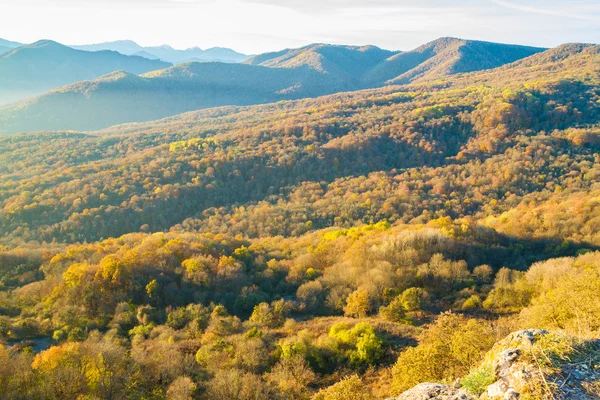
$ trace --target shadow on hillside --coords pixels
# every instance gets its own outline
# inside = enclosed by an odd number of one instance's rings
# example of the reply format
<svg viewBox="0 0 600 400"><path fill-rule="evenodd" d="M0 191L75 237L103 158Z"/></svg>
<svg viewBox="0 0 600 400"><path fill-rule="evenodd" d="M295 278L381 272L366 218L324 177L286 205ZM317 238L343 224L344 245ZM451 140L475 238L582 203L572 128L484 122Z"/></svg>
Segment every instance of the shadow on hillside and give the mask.
<svg viewBox="0 0 600 400"><path fill-rule="evenodd" d="M502 234L491 228L482 226L478 226L472 240L462 242L462 244L454 254L448 254L449 258L464 259L471 268L484 264L488 264L496 269L506 267L514 269L525 270L533 263L559 257L572 257L587 251L600 251L600 246L584 242L578 243L560 238L527 238Z"/></svg>

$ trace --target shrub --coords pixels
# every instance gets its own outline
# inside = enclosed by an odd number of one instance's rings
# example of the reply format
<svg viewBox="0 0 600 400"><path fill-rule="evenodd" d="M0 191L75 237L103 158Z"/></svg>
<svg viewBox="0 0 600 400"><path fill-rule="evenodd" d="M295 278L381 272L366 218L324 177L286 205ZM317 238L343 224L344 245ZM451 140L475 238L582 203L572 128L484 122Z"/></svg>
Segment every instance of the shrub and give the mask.
<svg viewBox="0 0 600 400"><path fill-rule="evenodd" d="M307 330L302 330L295 336L282 339L279 343L279 354L281 359L292 358L300 356L306 360L314 371L323 371L332 360L332 357L326 357L323 353L323 349L315 345L316 337L313 333Z"/></svg>
<svg viewBox="0 0 600 400"><path fill-rule="evenodd" d="M369 389L357 375L353 375L342 379L340 382L320 391L312 397L312 400L371 400L373 397Z"/></svg>
<svg viewBox="0 0 600 400"><path fill-rule="evenodd" d="M380 313L381 317L388 321L393 322L404 322L407 320L404 305L403 307L401 296L397 296L388 306L384 306L380 307Z"/></svg>
<svg viewBox="0 0 600 400"><path fill-rule="evenodd" d="M492 365L485 364L473 370L466 377L462 379L461 383L463 387L473 394L479 396L487 390L487 387L496 381L496 377Z"/></svg>
<svg viewBox="0 0 600 400"><path fill-rule="evenodd" d="M341 348L345 353L345 357L350 361L351 365L357 367L365 365L371 365L377 361L383 353L382 347L383 343L382 339L377 335L373 327L367 323L359 323L350 329L347 324L341 323L335 325L330 329L329 336L338 340Z"/></svg>
<svg viewBox="0 0 600 400"><path fill-rule="evenodd" d="M462 305L462 310L473 310L480 309L482 305L482 303L481 298L477 295L472 295L472 296L465 300Z"/></svg>
<svg viewBox="0 0 600 400"><path fill-rule="evenodd" d="M443 379L452 380L465 375L475 363L481 362L484 353L492 347L495 341L492 329L489 323L450 313L444 313L431 325L424 331L417 347L411 348L401 353L392 371L392 389L394 394L400 393L420 383L430 381L438 381Z"/></svg>
<svg viewBox="0 0 600 400"><path fill-rule="evenodd" d="M486 299L483 303L484 308L499 311L519 311L530 302L530 294L526 291L512 287L499 287L492 290L488 295Z"/></svg>

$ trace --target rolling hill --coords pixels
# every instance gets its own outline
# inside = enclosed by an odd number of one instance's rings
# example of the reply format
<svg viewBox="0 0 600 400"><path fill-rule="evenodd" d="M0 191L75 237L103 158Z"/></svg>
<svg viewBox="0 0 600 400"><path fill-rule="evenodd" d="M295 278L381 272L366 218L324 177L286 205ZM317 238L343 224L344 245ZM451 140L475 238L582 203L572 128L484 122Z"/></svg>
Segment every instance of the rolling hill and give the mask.
<svg viewBox="0 0 600 400"><path fill-rule="evenodd" d="M0 38L0 55L7 52L12 49L22 46L23 44L16 42L10 41Z"/></svg>
<svg viewBox="0 0 600 400"><path fill-rule="evenodd" d="M166 62L148 60L147 58L126 56L112 51L90 52L76 50L52 41L45 40L10 50L0 56L0 104L7 103L43 93L49 90L75 82L95 78L117 70L123 70L134 74L138 74L171 66Z"/></svg>
<svg viewBox="0 0 600 400"><path fill-rule="evenodd" d="M185 63L163 70L156 71L139 76L121 71L112 73L90 81L79 82L22 102L0 107L0 130L8 131L57 130L63 129L78 130L100 129L115 124L132 121L146 121L193 110L233 104L245 105L314 96L352 89L342 81L327 77L307 68L287 69L273 69L265 67L237 64L207 63Z"/></svg>
<svg viewBox="0 0 600 400"><path fill-rule="evenodd" d="M402 84L420 80L431 80L455 74L495 68L530 56L547 49L540 48L449 38L435 40L411 51L403 52L393 52L370 46L359 47L316 44L298 49L289 49L279 52L263 54L248 60L249 64L280 68L292 68L300 66L306 66L323 73L344 76L363 87L379 86L383 84Z"/></svg>
<svg viewBox="0 0 600 400"><path fill-rule="evenodd" d="M139 51L132 54L130 55L143 57L152 60L159 60L159 57L156 56L147 52L148 51L141 50L143 51Z"/></svg>
<svg viewBox="0 0 600 400"><path fill-rule="evenodd" d="M518 60L546 50L541 48L476 41L465 40L453 38L442 38L424 45L412 51L396 54L390 57L371 70L365 78L366 82L374 84L384 82L394 84L402 84L420 80L431 80L459 73L463 73L495 68Z"/></svg>
<svg viewBox="0 0 600 400"><path fill-rule="evenodd" d="M264 54L254 57L246 62L247 64L264 66L274 68L290 68L307 67L324 74L336 76L351 81L357 86L361 86L361 82L365 74L390 57L398 53L371 46L362 47L319 44L314 44L297 49L289 49L278 52Z"/></svg>
<svg viewBox="0 0 600 400"><path fill-rule="evenodd" d="M418 223L448 216L455 218L485 218L533 201L538 204L558 195L592 190L597 180L600 113L600 46L566 45L497 69L449 77L443 84L430 81L250 107L223 107L191 112L157 121L117 126L92 134L61 133L10 135L1 138L0 171L4 183L0 216L5 235L28 238L94 240L136 231L145 224L155 231L172 228L256 236L297 234L306 230L382 220ZM126 112L130 102L135 110L169 113L174 109L151 109L157 104L167 105L181 100L183 91L222 92L237 96L244 76L235 72L252 70L254 79L264 80L262 95L266 101L281 86L265 79L272 73L285 73L287 69L234 64L228 64L228 80L211 87L210 64L189 64L138 76L120 73L52 94L53 98L65 97L61 107L99 125L103 122L77 105L86 101L111 113ZM102 97L116 89L136 95L115 104L113 96ZM160 89L165 101L135 104ZM49 107L42 96L30 109L43 114ZM214 105L214 96L198 97L195 106ZM251 96L256 87L246 87L247 96ZM549 235L556 235L551 224L547 227ZM169 92L178 83L178 91Z"/></svg>
<svg viewBox="0 0 600 400"><path fill-rule="evenodd" d="M316 44L302 48L257 56L243 64L233 66L221 63L188 63L145 75L139 79L127 74L113 74L88 82L81 82L49 92L41 96L0 108L0 132L6 133L61 129L93 130L124 122L146 121L197 109L225 105L245 105L302 98L426 79L436 79L467 71L496 67L542 50L517 46L465 41L454 39L440 39L412 52L395 53L372 46L359 47Z"/></svg>
<svg viewBox="0 0 600 400"><path fill-rule="evenodd" d="M600 46L569 44L490 70L438 77L438 72L412 83L260 105L219 107L185 113L155 121L120 125L93 132L41 132L0 136L0 394L9 399L142 398L220 400L353 399L478 398L599 398L600 311ZM185 64L141 75L119 72L54 91L35 111L43 114L61 96L81 96L61 109L84 103L109 113L168 105L187 90L207 103L218 99L197 95L217 90L227 96L258 94L269 98L283 83L306 95L319 88L310 82L346 85L349 72L336 77L335 54L308 64L277 68L255 65Z"/></svg>
<svg viewBox="0 0 600 400"><path fill-rule="evenodd" d="M98 51L107 50L116 51L125 55L138 55L152 59L157 58L175 64L193 61L200 62L216 62L237 63L245 61L250 57L227 48L210 48L205 50L195 47L182 50L175 49L167 45L143 47L130 40L122 40L120 41L109 42L87 45L78 45L70 46L76 49L90 51Z"/></svg>

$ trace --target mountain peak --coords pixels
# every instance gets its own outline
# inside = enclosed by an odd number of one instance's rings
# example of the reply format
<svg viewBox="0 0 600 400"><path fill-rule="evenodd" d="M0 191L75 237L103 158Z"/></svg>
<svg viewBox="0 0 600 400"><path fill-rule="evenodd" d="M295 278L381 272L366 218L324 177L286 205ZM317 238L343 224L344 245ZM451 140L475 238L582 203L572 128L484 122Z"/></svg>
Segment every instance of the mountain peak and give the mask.
<svg viewBox="0 0 600 400"><path fill-rule="evenodd" d="M123 70L118 70L113 72L112 72L102 76L95 79L93 80L100 81L112 81L127 78L135 78L139 76Z"/></svg>
<svg viewBox="0 0 600 400"><path fill-rule="evenodd" d="M464 39L450 36L444 36L446 37L441 37L434 40L428 43L428 44L439 43L452 43L461 42L465 42L468 40Z"/></svg>
<svg viewBox="0 0 600 400"><path fill-rule="evenodd" d="M64 56L65 54L77 52L77 51L67 46L61 44L52 40L44 39L35 42L31 44L25 45L11 49L9 52L3 54L3 58L10 58L19 57L23 58L32 57L36 57L37 61L35 62L42 62L42 60L50 58L53 59L59 55Z"/></svg>
<svg viewBox="0 0 600 400"><path fill-rule="evenodd" d="M360 46L338 45L319 43L313 43L297 49L288 49L278 52L255 56L247 62L248 64L279 68L307 68L325 74L339 77L344 80L355 82L362 80L364 74L381 62L397 53L381 49L375 46Z"/></svg>
<svg viewBox="0 0 600 400"><path fill-rule="evenodd" d="M66 48L68 46L65 46L55 41L47 39L43 39L35 42L29 45L26 46L29 47L38 47L51 46L62 47Z"/></svg>
<svg viewBox="0 0 600 400"><path fill-rule="evenodd" d="M427 43L411 51L395 54L372 70L367 77L367 82L385 81L391 84L403 84L415 81L429 79L436 79L458 73L471 72L486 69L492 69L525 58L545 50L541 48L462 39L453 37L442 37Z"/></svg>
<svg viewBox="0 0 600 400"><path fill-rule="evenodd" d="M172 64L159 61L125 55L112 51L93 52L74 49L51 40L44 39L29 45L22 46L2 53L0 57L0 104L10 103L79 81L93 79L116 70L125 70L131 73L138 74L167 67Z"/></svg>
<svg viewBox="0 0 600 400"><path fill-rule="evenodd" d="M130 40L126 39L124 40L117 40L112 42L112 43L119 44L123 44L139 46L137 42Z"/></svg>

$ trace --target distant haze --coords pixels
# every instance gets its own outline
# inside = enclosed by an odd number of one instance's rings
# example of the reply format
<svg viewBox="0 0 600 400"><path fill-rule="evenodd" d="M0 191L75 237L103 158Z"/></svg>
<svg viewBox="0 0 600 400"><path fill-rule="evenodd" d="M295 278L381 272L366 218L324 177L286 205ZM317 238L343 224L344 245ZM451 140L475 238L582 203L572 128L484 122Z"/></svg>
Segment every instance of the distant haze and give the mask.
<svg viewBox="0 0 600 400"><path fill-rule="evenodd" d="M50 2L43 0L1 0L0 13L3 17L0 29L0 37L21 42L29 43L42 39L49 39L68 44L85 44L126 39L134 40L143 46L156 46L166 44L182 49L197 46L203 49L218 46L228 47L247 54L253 54L317 42L364 45L373 44L384 48L405 50L441 36L449 36L550 47L567 42L600 42L600 3L596 0L463 0L448 1L434 0L211 0L57 0Z"/></svg>

